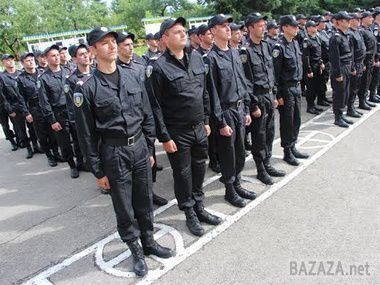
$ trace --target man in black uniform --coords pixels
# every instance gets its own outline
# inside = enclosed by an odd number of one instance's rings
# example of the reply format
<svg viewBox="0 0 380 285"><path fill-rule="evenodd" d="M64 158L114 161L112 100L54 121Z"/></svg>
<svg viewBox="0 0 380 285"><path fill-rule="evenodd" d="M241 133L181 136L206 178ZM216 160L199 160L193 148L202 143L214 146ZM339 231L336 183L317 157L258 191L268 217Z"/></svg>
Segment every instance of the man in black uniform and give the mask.
<svg viewBox="0 0 380 285"><path fill-rule="evenodd" d="M188 30L189 44L188 49L189 47L191 51L193 49L197 50L199 47L200 42L199 38L197 34L197 28L195 27L193 27Z"/></svg>
<svg viewBox="0 0 380 285"><path fill-rule="evenodd" d="M43 152L46 154L49 166L54 167L58 165L52 152L57 143L53 131L48 123L43 116L39 102L37 83L38 78L43 72L36 69L35 58L33 53L26 53L21 56L21 61L25 70L17 78L19 94L22 96L28 111L25 115L28 122L32 122L37 136Z"/></svg>
<svg viewBox="0 0 380 285"><path fill-rule="evenodd" d="M380 58L377 58L377 62L375 61L375 57L377 50L377 45L376 36L374 35L374 31L372 31L371 26L373 22L372 12L365 11L362 15L361 24L362 25L360 31L362 35L366 49L366 54L364 62L365 68L362 77L360 87L358 94L359 100L359 108L365 110L371 110L371 107L367 103L367 97L372 77L372 73L375 66L380 60Z"/></svg>
<svg viewBox="0 0 380 285"><path fill-rule="evenodd" d="M305 75L304 77L307 89L306 92L307 108L307 112L313 114L318 114L324 109L315 106L315 102L316 98L320 96L321 89L321 84L323 84L324 79L322 73L325 67L323 63L322 56L322 46L320 38L317 35L317 24L313 21L308 21L305 26L307 32L307 36L304 40L302 49L303 59L303 68Z"/></svg>
<svg viewBox="0 0 380 285"><path fill-rule="evenodd" d="M252 145L251 152L257 168L257 178L265 184L270 185L274 183L271 176L278 177L285 176L285 172L277 170L271 165L270 161L272 153L272 148L275 132L274 118L277 105L277 100L273 94L274 80L273 60L271 55L272 51L270 44L264 40L265 26L266 17L258 13L252 13L246 19L245 24L249 32L249 38L246 43L241 48L240 54L247 80L248 91L251 100L250 109L252 120L250 127Z"/></svg>
<svg viewBox="0 0 380 285"><path fill-rule="evenodd" d="M147 67L147 85L156 124L157 136L167 153L173 171L174 185L174 190L179 209L184 211L186 216L186 225L194 235L200 236L204 234L204 230L200 222L216 225L222 222L220 218L205 211L203 202L204 196L202 188L206 169L205 164L207 157L207 137L210 133L209 120L209 98L206 90L205 81L206 71L201 55L196 51L186 52L186 44L185 19L181 17L177 19L168 19L161 24L160 31L161 36L167 48L163 54L154 64Z"/></svg>
<svg viewBox="0 0 380 285"><path fill-rule="evenodd" d="M154 122L147 95L140 79L135 73L128 72L116 64L117 54L117 33L111 31L105 27L100 27L92 30L87 36L87 41L90 46L90 50L97 58L97 69L83 83L72 96L75 106L75 117L80 141L83 153L90 168L97 180L97 184L104 189L111 189L111 196L117 220L117 228L122 241L126 242L132 253L134 263L133 269L137 276L145 276L148 270L143 254L153 254L162 258L169 258L174 254L170 249L160 246L153 238L153 225L151 166L153 162L152 151L154 136ZM143 248L137 243L140 237Z"/></svg>
<svg viewBox="0 0 380 285"><path fill-rule="evenodd" d="M214 44L207 57L207 61L209 68L209 72L207 78L207 86L210 96L212 115L214 116L218 130L217 135L217 147L220 163L222 176L220 180L225 186L225 200L237 207L245 207L247 202L243 198L252 200L256 198L256 194L241 187L241 173L245 164L245 147L244 143L245 131L245 127L251 125L250 109L250 101L243 67L240 58L238 50L229 48L228 45L231 35L231 30L229 24L233 19L222 14L218 14L209 20L209 26L211 31L214 36Z"/></svg>
<svg viewBox="0 0 380 285"><path fill-rule="evenodd" d="M144 60L133 52L133 42L135 37L134 34L126 32L119 32L117 37L118 49L118 58L116 63L120 66L127 69L132 72L135 72L142 82L145 82L145 72L146 64ZM168 201L166 199L157 195L153 191L153 203L159 206L167 205ZM157 163L155 147L154 145L153 150L154 165L152 167L152 180L154 184L156 182L157 170Z"/></svg>
<svg viewBox="0 0 380 285"><path fill-rule="evenodd" d="M69 47L69 53L74 62L73 65L77 67L67 75L66 84L65 82L64 90L66 97L70 129L70 133L72 138L76 160L76 166L79 171L90 171L84 161L83 155L80 148L75 121L73 98L73 94L75 90L77 85L86 80L91 74L91 69L90 56L88 51L88 47L84 44L76 44Z"/></svg>
<svg viewBox="0 0 380 285"><path fill-rule="evenodd" d="M60 47L59 52L60 57L60 61L61 67L66 68L71 72L75 71L76 67L74 63L73 62L69 60L68 48L66 47Z"/></svg>
<svg viewBox="0 0 380 285"><path fill-rule="evenodd" d="M284 159L288 164L296 166L300 164L297 158L305 159L309 156L300 152L296 149L296 143L298 138L301 121L301 93L300 82L303 76L302 65L302 53L296 39L298 28L298 23L293 15L286 15L280 17L279 23L284 35L280 37L272 52L275 75L275 86L277 90L278 107L280 115L280 127L281 145L284 149Z"/></svg>
<svg viewBox="0 0 380 285"><path fill-rule="evenodd" d="M48 64L46 58L46 57L43 52L38 50L38 51L35 52L35 57L37 61L37 69L42 72L48 69Z"/></svg>
<svg viewBox="0 0 380 285"><path fill-rule="evenodd" d="M47 57L48 65L48 69L38 78L37 86L39 89L39 100L42 111L45 118L55 133L57 141L62 153L63 160L69 164L70 168L70 174L72 178L80 177L74 159L74 153L71 144L69 119L66 96L64 90L65 81L69 73L68 69L60 67L59 47L56 45L52 45L45 50L45 56Z"/></svg>
<svg viewBox="0 0 380 285"><path fill-rule="evenodd" d="M376 37L377 45L375 57L375 65L373 69L371 83L370 82L369 93L369 101L373 103L380 103L380 98L375 96L380 94L376 94L379 86L380 86L380 7L376 7L374 10L373 15L374 21L372 25L371 26L371 30L372 30L375 37ZM369 106L374 107L375 105L367 102Z"/></svg>
<svg viewBox="0 0 380 285"><path fill-rule="evenodd" d="M200 45L198 49L197 50L202 56L208 53L210 50L212 46L213 42L213 36L208 26L209 25L203 24L197 28L197 33L200 40Z"/></svg>
<svg viewBox="0 0 380 285"><path fill-rule="evenodd" d="M243 24L232 23L230 24L231 32L231 38L229 41L229 46L230 48L239 49L241 45L243 36L242 30L244 26Z"/></svg>
<svg viewBox="0 0 380 285"><path fill-rule="evenodd" d="M360 22L360 15L356 13L352 13L351 15L349 34L352 42L353 58L354 58L353 63L356 73L351 75L350 79L349 96L347 103L347 116L358 118L362 115L357 112L354 106L355 100L359 90L360 84L364 69L365 69L364 60L366 56L366 48L362 34L359 30Z"/></svg>
<svg viewBox="0 0 380 285"><path fill-rule="evenodd" d="M277 43L279 31L279 27L276 21L274 20L270 20L272 21L268 21L267 26L267 33L265 39L269 44L271 49L273 49L274 45Z"/></svg>
<svg viewBox="0 0 380 285"><path fill-rule="evenodd" d="M330 76L329 50L329 40L330 36L326 31L326 21L321 15L317 15L313 17L312 16L311 20L317 23L317 29L318 33L317 35L321 42L322 55L321 57L325 68L322 71L322 76L323 80L319 84L320 89L318 93L317 104L321 106L330 106L332 100L326 97L327 88L327 84L329 80Z"/></svg>
<svg viewBox="0 0 380 285"><path fill-rule="evenodd" d="M146 64L148 64L149 60L151 60L153 57L157 59L160 54L160 53L158 45L158 39L155 34L150 33L146 35L146 41L148 48L147 52L141 57L145 60Z"/></svg>
<svg viewBox="0 0 380 285"><path fill-rule="evenodd" d="M29 113L26 107L23 99L19 92L18 88L17 79L21 72L18 70L16 70L14 58L13 56L5 53L2 57L2 61L5 68L0 77L0 92L4 95L5 100L8 104L5 105L7 113L11 119L16 134L18 145L22 148L27 148L27 154L26 158L29 159L33 157L33 150L31 146L30 141L32 141L37 151L38 148L37 140L31 121L27 123L30 139L28 136L26 128L25 118Z"/></svg>
<svg viewBox="0 0 380 285"><path fill-rule="evenodd" d="M334 15L334 19L336 20L337 30L330 38L330 47L329 52L331 67L331 84L333 91L333 110L335 117L335 125L346 128L354 122L347 119L343 116L343 110L346 106L349 95L350 77L352 75L356 75L354 67L352 63L353 59L352 47L350 37L348 33L349 23L351 17L347 12L343 11Z"/></svg>

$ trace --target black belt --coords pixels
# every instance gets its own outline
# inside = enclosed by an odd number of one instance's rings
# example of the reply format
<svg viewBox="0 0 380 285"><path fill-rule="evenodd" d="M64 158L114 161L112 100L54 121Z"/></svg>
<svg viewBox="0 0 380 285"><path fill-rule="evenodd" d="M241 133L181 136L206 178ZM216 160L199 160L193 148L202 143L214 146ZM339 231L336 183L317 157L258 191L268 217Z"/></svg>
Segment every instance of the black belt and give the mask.
<svg viewBox="0 0 380 285"><path fill-rule="evenodd" d="M102 140L104 144L111 145L116 145L123 146L123 145L127 146L131 146L135 144L141 136L142 135L142 131L141 130L135 135L130 137L122 138L108 138L102 137Z"/></svg>
<svg viewBox="0 0 380 285"><path fill-rule="evenodd" d="M272 92L272 89L270 88L254 87L254 95L261 95L268 94Z"/></svg>
<svg viewBox="0 0 380 285"><path fill-rule="evenodd" d="M230 103L224 104L222 104L222 108L225 109L233 108L237 109L241 106L243 102L242 100L238 100L238 101Z"/></svg>
<svg viewBox="0 0 380 285"><path fill-rule="evenodd" d="M299 87L300 85L300 81L291 81L283 83L288 87Z"/></svg>

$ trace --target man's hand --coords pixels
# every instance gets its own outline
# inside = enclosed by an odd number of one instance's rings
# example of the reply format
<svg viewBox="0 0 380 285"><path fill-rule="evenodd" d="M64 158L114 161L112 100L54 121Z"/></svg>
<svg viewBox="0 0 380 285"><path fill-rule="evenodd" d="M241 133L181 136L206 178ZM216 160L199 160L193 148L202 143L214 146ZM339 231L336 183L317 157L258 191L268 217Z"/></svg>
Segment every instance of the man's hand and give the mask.
<svg viewBox="0 0 380 285"><path fill-rule="evenodd" d="M246 115L245 118L245 126L249 126L251 124L252 120L252 119L250 115Z"/></svg>
<svg viewBox="0 0 380 285"><path fill-rule="evenodd" d="M150 165L152 168L155 162L154 157L153 156L149 156L150 164Z"/></svg>
<svg viewBox="0 0 380 285"><path fill-rule="evenodd" d="M278 106L283 106L284 105L284 101L283 98L279 98L277 99L278 103Z"/></svg>
<svg viewBox="0 0 380 285"><path fill-rule="evenodd" d="M174 141L172 140L168 141L163 143L164 150L168 153L173 153L177 151L177 147Z"/></svg>
<svg viewBox="0 0 380 285"><path fill-rule="evenodd" d="M279 103L277 99L276 98L273 102L273 107L276 108L278 107Z"/></svg>
<svg viewBox="0 0 380 285"><path fill-rule="evenodd" d="M308 78L313 78L314 74L313 76L313 72L309 73L307 75Z"/></svg>
<svg viewBox="0 0 380 285"><path fill-rule="evenodd" d="M343 81L343 76L339 76L341 77L337 77L336 80L336 81L341 82Z"/></svg>
<svg viewBox="0 0 380 285"><path fill-rule="evenodd" d="M13 118L17 115L15 114L17 113L13 112L8 115Z"/></svg>
<svg viewBox="0 0 380 285"><path fill-rule="evenodd" d="M209 125L205 125L204 128L205 126L205 131L207 136L209 136L211 133L211 129Z"/></svg>
<svg viewBox="0 0 380 285"><path fill-rule="evenodd" d="M260 108L257 108L257 110L251 113L252 117L257 118L261 117L261 112Z"/></svg>
<svg viewBox="0 0 380 285"><path fill-rule="evenodd" d="M25 117L25 118L28 123L32 123L33 122L33 118L31 114L30 114Z"/></svg>
<svg viewBox="0 0 380 285"><path fill-rule="evenodd" d="M52 123L51 127L54 131L58 132L58 131L62 130L62 128L59 122L57 122L53 124Z"/></svg>
<svg viewBox="0 0 380 285"><path fill-rule="evenodd" d="M220 129L220 135L224 136L229 137L232 135L233 131L227 124L224 128Z"/></svg>
<svg viewBox="0 0 380 285"><path fill-rule="evenodd" d="M355 71L357 70L353 71L350 73L354 76L358 75L357 74L357 71Z"/></svg>
<svg viewBox="0 0 380 285"><path fill-rule="evenodd" d="M320 66L321 71L325 70L325 68L326 68L324 64L322 63Z"/></svg>
<svg viewBox="0 0 380 285"><path fill-rule="evenodd" d="M97 185L100 187L105 190L109 190L110 188L110 186L109 181L107 176L105 176L99 179L96 179Z"/></svg>

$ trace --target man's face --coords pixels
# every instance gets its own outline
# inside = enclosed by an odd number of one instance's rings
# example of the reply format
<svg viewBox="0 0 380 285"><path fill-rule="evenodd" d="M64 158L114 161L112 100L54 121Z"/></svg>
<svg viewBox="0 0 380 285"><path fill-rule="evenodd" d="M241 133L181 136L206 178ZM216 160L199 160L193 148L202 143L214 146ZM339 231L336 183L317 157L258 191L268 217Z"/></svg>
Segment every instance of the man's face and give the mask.
<svg viewBox="0 0 380 285"><path fill-rule="evenodd" d="M373 23L374 20L372 16L369 16L362 19L362 24L368 27L369 26Z"/></svg>
<svg viewBox="0 0 380 285"><path fill-rule="evenodd" d="M64 49L59 52L61 62L67 62L68 60L68 53L66 49Z"/></svg>
<svg viewBox="0 0 380 285"><path fill-rule="evenodd" d="M127 38L122 42L118 44L118 52L121 57L126 58L131 58L133 54L133 42L131 38Z"/></svg>
<svg viewBox="0 0 380 285"><path fill-rule="evenodd" d="M317 28L319 30L323 30L327 27L326 26L325 22L319 22Z"/></svg>
<svg viewBox="0 0 380 285"><path fill-rule="evenodd" d="M249 31L251 36L252 35L256 38L262 39L264 38L265 28L266 30L266 25L265 20L260 20L258 22L252 23L249 27ZM276 29L272 29L270 30L274 30Z"/></svg>
<svg viewBox="0 0 380 285"><path fill-rule="evenodd" d="M359 26L359 20L357 19L351 19L349 22L351 28L355 29L356 30Z"/></svg>
<svg viewBox="0 0 380 285"><path fill-rule="evenodd" d="M200 44L200 40L197 34L193 33L194 34L191 34L190 38L191 42L198 45Z"/></svg>
<svg viewBox="0 0 380 285"><path fill-rule="evenodd" d="M35 68L36 67L35 58L33 56L30 56L26 57L23 61L23 65L25 69L30 70Z"/></svg>
<svg viewBox="0 0 380 285"><path fill-rule="evenodd" d="M314 36L317 32L317 27L315 27L311 26L307 28L307 32L309 35L313 35Z"/></svg>
<svg viewBox="0 0 380 285"><path fill-rule="evenodd" d="M212 34L214 35L214 39L217 39L215 38L225 41L227 41L231 39L231 29L228 22L226 22L223 24L214 26L211 30Z"/></svg>
<svg viewBox="0 0 380 285"><path fill-rule="evenodd" d="M287 34L287 36L292 38L296 37L299 29L298 26L286 25L284 26L283 27L283 31L286 36Z"/></svg>
<svg viewBox="0 0 380 285"><path fill-rule="evenodd" d="M4 67L7 68L14 68L15 66L15 60L12 58L7 58L9 59L4 59L3 62Z"/></svg>
<svg viewBox="0 0 380 285"><path fill-rule="evenodd" d="M303 26L301 27L305 26L305 25L307 21L306 19L300 19L298 20L297 20L300 26Z"/></svg>
<svg viewBox="0 0 380 285"><path fill-rule="evenodd" d="M158 44L157 40L153 39L149 40L147 40L147 44L151 47L156 48L158 48Z"/></svg>
<svg viewBox="0 0 380 285"><path fill-rule="evenodd" d="M170 49L176 50L181 49L182 49L186 46L187 38L186 32L184 27L180 24L178 24L180 23L176 24L165 32L163 36L163 40L165 45Z"/></svg>
<svg viewBox="0 0 380 285"><path fill-rule="evenodd" d="M214 37L213 36L210 30L207 30L204 34L200 34L199 37L201 41L202 42L206 44L207 45L211 45L213 42Z"/></svg>
<svg viewBox="0 0 380 285"><path fill-rule="evenodd" d="M77 50L76 55L73 59L74 61L77 65L86 66L90 65L90 55L87 49L83 47L82 47Z"/></svg>
<svg viewBox="0 0 380 285"><path fill-rule="evenodd" d="M60 63L60 55L58 50L54 49L53 49L49 51L47 55L47 61L49 66L54 66L54 67L59 65Z"/></svg>
<svg viewBox="0 0 380 285"><path fill-rule="evenodd" d="M268 30L268 34L272 36L273 37L274 37L278 36L279 32L279 29L277 28L272 28Z"/></svg>
<svg viewBox="0 0 380 285"><path fill-rule="evenodd" d="M112 35L107 35L97 42L94 45L91 49L91 52L94 54L98 61L102 61L111 62L116 60L117 58L117 52L118 48L117 47L116 38Z"/></svg>
<svg viewBox="0 0 380 285"><path fill-rule="evenodd" d="M45 67L47 64L47 60L45 56L43 55L39 56L38 55L37 60L39 65Z"/></svg>
<svg viewBox="0 0 380 285"><path fill-rule="evenodd" d="M341 19L343 20L338 20L336 21L339 28L343 29L341 30L346 30L348 29L350 25L350 21L345 19Z"/></svg>
<svg viewBox="0 0 380 285"><path fill-rule="evenodd" d="M238 30L231 31L231 42L238 43L240 43L242 39L243 35L242 36L242 32L240 29Z"/></svg>

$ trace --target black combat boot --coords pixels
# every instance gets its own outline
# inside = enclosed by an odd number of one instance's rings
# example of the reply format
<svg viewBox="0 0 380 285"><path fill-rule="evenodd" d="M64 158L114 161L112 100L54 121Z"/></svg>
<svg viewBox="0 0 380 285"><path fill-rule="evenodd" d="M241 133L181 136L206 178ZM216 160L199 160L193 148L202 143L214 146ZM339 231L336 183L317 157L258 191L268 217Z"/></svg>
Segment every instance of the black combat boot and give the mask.
<svg viewBox="0 0 380 285"><path fill-rule="evenodd" d="M299 159L305 159L309 158L309 155L304 153L299 152L294 145L291 149L292 152L294 156L295 157Z"/></svg>
<svg viewBox="0 0 380 285"><path fill-rule="evenodd" d="M222 219L220 217L213 215L205 210L204 206L202 202L197 202L194 207L194 210L200 222L203 222L212 225L219 225L222 221Z"/></svg>
<svg viewBox="0 0 380 285"><path fill-rule="evenodd" d="M225 189L226 187L225 194L225 200L229 202L231 204L236 207L242 208L246 206L246 201L239 195L237 193L233 185L231 184L225 184Z"/></svg>
<svg viewBox="0 0 380 285"><path fill-rule="evenodd" d="M233 184L235 185L233 185L236 192L239 196L245 199L252 200L256 199L257 195L254 191L250 191L246 189L243 188L240 183Z"/></svg>
<svg viewBox="0 0 380 285"><path fill-rule="evenodd" d="M12 148L12 151L16 151L18 148L18 146L15 140L13 139L15 138L10 138L9 140L11 144Z"/></svg>
<svg viewBox="0 0 380 285"><path fill-rule="evenodd" d="M343 117L339 114L335 114L335 119L334 124L340 127L344 128L348 128L350 126L341 118Z"/></svg>
<svg viewBox="0 0 380 285"><path fill-rule="evenodd" d="M162 206L168 204L168 200L162 197L157 195L154 192L153 195L153 204L160 206Z"/></svg>
<svg viewBox="0 0 380 285"><path fill-rule="evenodd" d="M50 167L54 167L57 166L57 163L54 157L50 151L50 149L46 154L48 162L48 164Z"/></svg>
<svg viewBox="0 0 380 285"><path fill-rule="evenodd" d="M136 275L136 276L141 277L145 276L147 274L148 270L147 265L145 261L143 251L140 245L137 240L131 242L127 242L127 244L132 254L133 260L133 270Z"/></svg>
<svg viewBox="0 0 380 285"><path fill-rule="evenodd" d="M141 241L144 254L145 255L154 255L160 258L169 258L175 255L175 252L170 249L166 247L164 247L157 243L152 236L147 236L149 237L141 237Z"/></svg>
<svg viewBox="0 0 380 285"><path fill-rule="evenodd" d="M286 174L286 172L282 170L279 170L273 167L270 162L270 158L266 158L263 162L265 168L267 173L271 176L274 177L284 177Z"/></svg>
<svg viewBox="0 0 380 285"><path fill-rule="evenodd" d="M257 179L259 180L266 185L270 185L274 184L274 180L271 177L267 172L265 168L262 160L256 159L255 158L255 162L257 170Z"/></svg>
<svg viewBox="0 0 380 285"><path fill-rule="evenodd" d="M191 233L197 236L202 236L205 232L195 212L193 208L187 208L184 210L186 217L186 224Z"/></svg>
<svg viewBox="0 0 380 285"><path fill-rule="evenodd" d="M70 159L68 162L68 163L70 167L70 174L71 178L73 178L74 179L79 177L79 172L73 159Z"/></svg>
<svg viewBox="0 0 380 285"><path fill-rule="evenodd" d="M31 146L29 146L31 145L27 146L27 152L26 159L31 159L33 156L33 150Z"/></svg>
<svg viewBox="0 0 380 285"><path fill-rule="evenodd" d="M289 164L293 166L298 166L300 164L299 162L294 155L291 150L291 148L284 148L284 156L283 160Z"/></svg>
<svg viewBox="0 0 380 285"><path fill-rule="evenodd" d="M342 115L341 116L342 120L346 123L350 125L352 125L354 122L348 119Z"/></svg>
<svg viewBox="0 0 380 285"><path fill-rule="evenodd" d="M78 171L88 172L90 171L89 168L83 160L83 158L79 158L79 160L77 157L77 160L76 167Z"/></svg>

